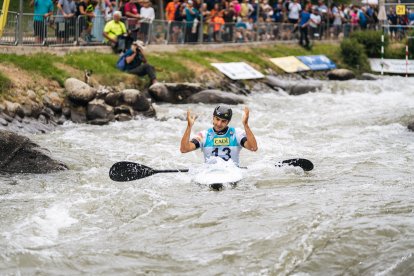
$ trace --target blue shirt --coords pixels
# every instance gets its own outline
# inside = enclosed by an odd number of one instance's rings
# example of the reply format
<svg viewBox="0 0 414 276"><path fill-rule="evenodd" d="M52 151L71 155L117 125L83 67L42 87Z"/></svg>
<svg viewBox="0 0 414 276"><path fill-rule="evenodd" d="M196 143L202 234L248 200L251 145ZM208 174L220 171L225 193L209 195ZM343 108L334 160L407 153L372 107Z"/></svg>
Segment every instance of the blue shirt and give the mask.
<svg viewBox="0 0 414 276"><path fill-rule="evenodd" d="M302 11L301 14L300 26L302 26L307 23L310 19L310 13L306 11Z"/></svg>
<svg viewBox="0 0 414 276"><path fill-rule="evenodd" d="M125 66L125 71L131 70L137 67L142 64L142 58L139 50L137 48L137 53L135 57L131 63L126 63ZM125 53L125 57L129 57L130 56L134 53L132 49L128 49Z"/></svg>
<svg viewBox="0 0 414 276"><path fill-rule="evenodd" d="M43 21L44 19L43 15L48 13L53 12L53 4L51 0L35 0L34 3L34 12L35 16L34 17L34 21Z"/></svg>

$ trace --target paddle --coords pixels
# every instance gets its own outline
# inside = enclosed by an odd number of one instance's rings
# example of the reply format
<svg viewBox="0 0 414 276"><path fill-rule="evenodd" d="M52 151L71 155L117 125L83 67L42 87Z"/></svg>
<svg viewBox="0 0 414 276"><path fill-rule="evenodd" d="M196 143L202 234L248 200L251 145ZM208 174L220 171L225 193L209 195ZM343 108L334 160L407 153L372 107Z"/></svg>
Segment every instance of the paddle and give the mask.
<svg viewBox="0 0 414 276"><path fill-rule="evenodd" d="M188 169L161 170L155 170L149 167L137 163L125 161L121 161L114 164L111 168L109 172L109 176L113 181L122 182L131 181L143 178L159 173L167 173L184 172L188 172ZM296 166L300 167L305 171L309 171L313 169L313 165L311 161L304 159L296 158L298 159L293 159L285 160L274 165L277 167L287 166Z"/></svg>

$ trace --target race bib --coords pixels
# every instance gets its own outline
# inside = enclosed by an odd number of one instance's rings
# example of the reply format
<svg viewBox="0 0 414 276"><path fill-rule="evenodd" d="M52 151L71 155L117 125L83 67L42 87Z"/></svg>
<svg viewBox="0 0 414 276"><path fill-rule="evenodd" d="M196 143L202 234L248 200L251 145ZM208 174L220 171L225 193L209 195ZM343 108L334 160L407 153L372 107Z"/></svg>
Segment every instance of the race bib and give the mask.
<svg viewBox="0 0 414 276"><path fill-rule="evenodd" d="M214 146L228 146L230 143L230 139L227 137L223 138L214 138Z"/></svg>

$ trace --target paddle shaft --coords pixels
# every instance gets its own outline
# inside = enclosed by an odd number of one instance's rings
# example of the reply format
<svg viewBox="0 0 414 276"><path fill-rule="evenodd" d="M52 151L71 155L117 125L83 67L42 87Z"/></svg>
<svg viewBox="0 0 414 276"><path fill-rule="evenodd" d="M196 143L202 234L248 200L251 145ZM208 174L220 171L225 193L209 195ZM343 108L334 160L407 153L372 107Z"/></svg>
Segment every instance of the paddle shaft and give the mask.
<svg viewBox="0 0 414 276"><path fill-rule="evenodd" d="M188 169L173 169L171 170L155 170L152 172L157 173L170 173L183 172L187 172L190 170Z"/></svg>

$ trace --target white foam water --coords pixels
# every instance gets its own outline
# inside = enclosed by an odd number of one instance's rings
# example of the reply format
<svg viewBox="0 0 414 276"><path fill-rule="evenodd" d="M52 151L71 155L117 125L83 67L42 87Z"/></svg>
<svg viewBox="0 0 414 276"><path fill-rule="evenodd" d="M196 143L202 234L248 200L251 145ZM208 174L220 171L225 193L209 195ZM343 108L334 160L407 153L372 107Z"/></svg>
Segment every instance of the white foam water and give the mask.
<svg viewBox="0 0 414 276"><path fill-rule="evenodd" d="M212 113L215 105L201 104L178 105L156 104L157 118L144 118L102 126L67 124L48 134L28 136L33 140L51 151L52 156L65 162L69 167L68 171L44 175L24 175L0 176L0 274L11 275L22 274L60 275L64 274L113 275L147 274L166 275L373 275L409 275L413 272L414 228L414 180L412 170L414 151L413 134L405 126L414 120L414 78L388 77L377 81L326 82L320 92L291 97L285 93L255 91L245 99L250 111L250 126L257 138L259 149L256 153L242 150L240 156L243 179L237 187L218 192L200 187L194 183L195 172L204 166L201 151L181 154L179 150L180 140L187 124L184 117L189 107L198 115L192 134L212 126ZM161 173L131 182L114 182L109 179L108 172L113 163L126 160L140 163L155 169L190 169L189 173ZM314 170L306 173L297 168L276 168L276 162L297 157L306 158L315 164ZM244 105L233 106L232 126L242 127L241 120ZM227 168L235 177L239 169ZM227 174L217 177L222 182Z"/></svg>

